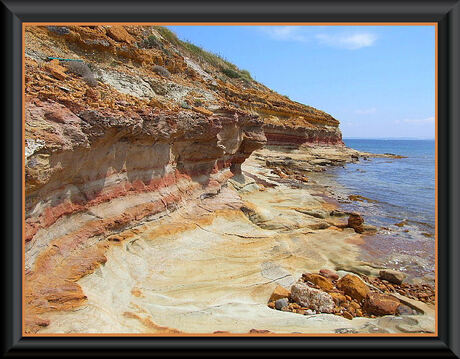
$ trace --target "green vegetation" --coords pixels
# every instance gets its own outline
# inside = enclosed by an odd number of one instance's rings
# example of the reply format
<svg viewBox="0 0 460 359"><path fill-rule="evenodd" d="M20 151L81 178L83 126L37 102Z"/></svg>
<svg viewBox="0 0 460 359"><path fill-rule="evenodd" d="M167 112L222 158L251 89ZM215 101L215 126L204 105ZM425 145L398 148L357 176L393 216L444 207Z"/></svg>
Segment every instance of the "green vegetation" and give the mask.
<svg viewBox="0 0 460 359"><path fill-rule="evenodd" d="M253 80L250 74L247 70L241 70L235 65L218 55L207 51L189 42L181 41L180 40L180 44L199 60L206 62L217 68L229 78L240 78L249 81Z"/></svg>
<svg viewBox="0 0 460 359"><path fill-rule="evenodd" d="M143 38L142 41L138 42L138 46L141 48L145 48L150 49L155 48L159 48L161 49L163 47L160 41L153 35L149 35L147 38Z"/></svg>
<svg viewBox="0 0 460 359"><path fill-rule="evenodd" d="M169 71L165 68L163 66L155 65L152 70L161 76L166 78L170 78L171 75Z"/></svg>
<svg viewBox="0 0 460 359"><path fill-rule="evenodd" d="M220 70L225 75L230 78L236 79L236 78L244 80L248 82L252 81L252 78L250 74L247 70L241 70L235 65L218 55L207 51L187 41L182 41L171 31L165 27L155 26L155 30L166 40L174 45L179 46L187 50L190 54L201 62L205 62Z"/></svg>
<svg viewBox="0 0 460 359"><path fill-rule="evenodd" d="M180 42L180 41L174 33L165 27L157 26L152 27L160 34L163 38L171 43L178 45Z"/></svg>

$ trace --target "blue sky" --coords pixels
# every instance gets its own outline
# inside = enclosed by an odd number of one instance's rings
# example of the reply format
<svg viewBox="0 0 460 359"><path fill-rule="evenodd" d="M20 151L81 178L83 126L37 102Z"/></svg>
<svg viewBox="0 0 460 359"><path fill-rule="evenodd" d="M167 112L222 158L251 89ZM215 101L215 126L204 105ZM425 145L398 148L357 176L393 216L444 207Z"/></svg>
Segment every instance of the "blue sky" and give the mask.
<svg viewBox="0 0 460 359"><path fill-rule="evenodd" d="M249 70L253 78L280 93L294 100L328 112L340 121L344 138L350 137L371 138L396 137L435 138L435 31L434 26L167 26L183 40L187 40L209 51L219 54L242 69Z"/></svg>

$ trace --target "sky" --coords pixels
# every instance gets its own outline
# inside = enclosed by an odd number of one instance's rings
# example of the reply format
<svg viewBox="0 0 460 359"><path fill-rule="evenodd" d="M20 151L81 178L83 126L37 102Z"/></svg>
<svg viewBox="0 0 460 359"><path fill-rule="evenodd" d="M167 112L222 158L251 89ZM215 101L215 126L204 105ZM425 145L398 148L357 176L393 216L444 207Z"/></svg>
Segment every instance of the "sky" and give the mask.
<svg viewBox="0 0 460 359"><path fill-rule="evenodd" d="M435 26L168 26L180 39L190 41L206 50L220 55L242 69L248 70L253 78L281 94L286 95L292 100L309 105L329 113L339 121L344 138L435 138Z"/></svg>

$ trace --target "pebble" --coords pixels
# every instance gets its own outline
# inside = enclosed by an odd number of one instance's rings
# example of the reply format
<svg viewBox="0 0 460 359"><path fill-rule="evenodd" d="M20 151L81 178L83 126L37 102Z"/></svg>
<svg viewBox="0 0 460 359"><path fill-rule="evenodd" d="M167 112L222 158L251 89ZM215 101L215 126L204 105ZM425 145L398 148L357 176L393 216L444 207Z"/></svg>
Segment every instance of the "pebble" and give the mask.
<svg viewBox="0 0 460 359"><path fill-rule="evenodd" d="M282 298L275 301L275 308L278 310L282 310L283 307L287 307L289 304L289 302L287 298Z"/></svg>

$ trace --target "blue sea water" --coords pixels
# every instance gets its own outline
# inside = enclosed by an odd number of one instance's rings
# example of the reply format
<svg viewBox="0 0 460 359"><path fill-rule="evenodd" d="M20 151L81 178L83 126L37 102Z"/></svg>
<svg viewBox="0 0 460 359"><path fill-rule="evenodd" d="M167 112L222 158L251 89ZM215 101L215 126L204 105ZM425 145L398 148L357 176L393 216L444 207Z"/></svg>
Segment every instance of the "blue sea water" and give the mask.
<svg viewBox="0 0 460 359"><path fill-rule="evenodd" d="M389 153L405 156L408 158L372 158L332 169L327 174L339 185L338 194L345 199L351 194L363 196L373 201L343 201L342 206L347 209L362 213L366 223L380 227L379 235L369 240L365 245L369 259L378 259L381 263L417 276L434 273L435 243L435 140L392 140L346 139L344 141L347 146L357 150L379 154ZM395 225L403 221L403 226Z"/></svg>
<svg viewBox="0 0 460 359"><path fill-rule="evenodd" d="M384 222L391 223L391 219L414 221L419 223L420 228L432 233L435 225L435 140L362 140L352 139L344 141L347 146L360 151L375 153L392 153L408 157L395 159L385 158L374 158L369 161L362 161L357 164L350 165L337 172L339 182L351 189L359 189L360 195L376 200L381 203L381 209L388 219L381 218Z"/></svg>

